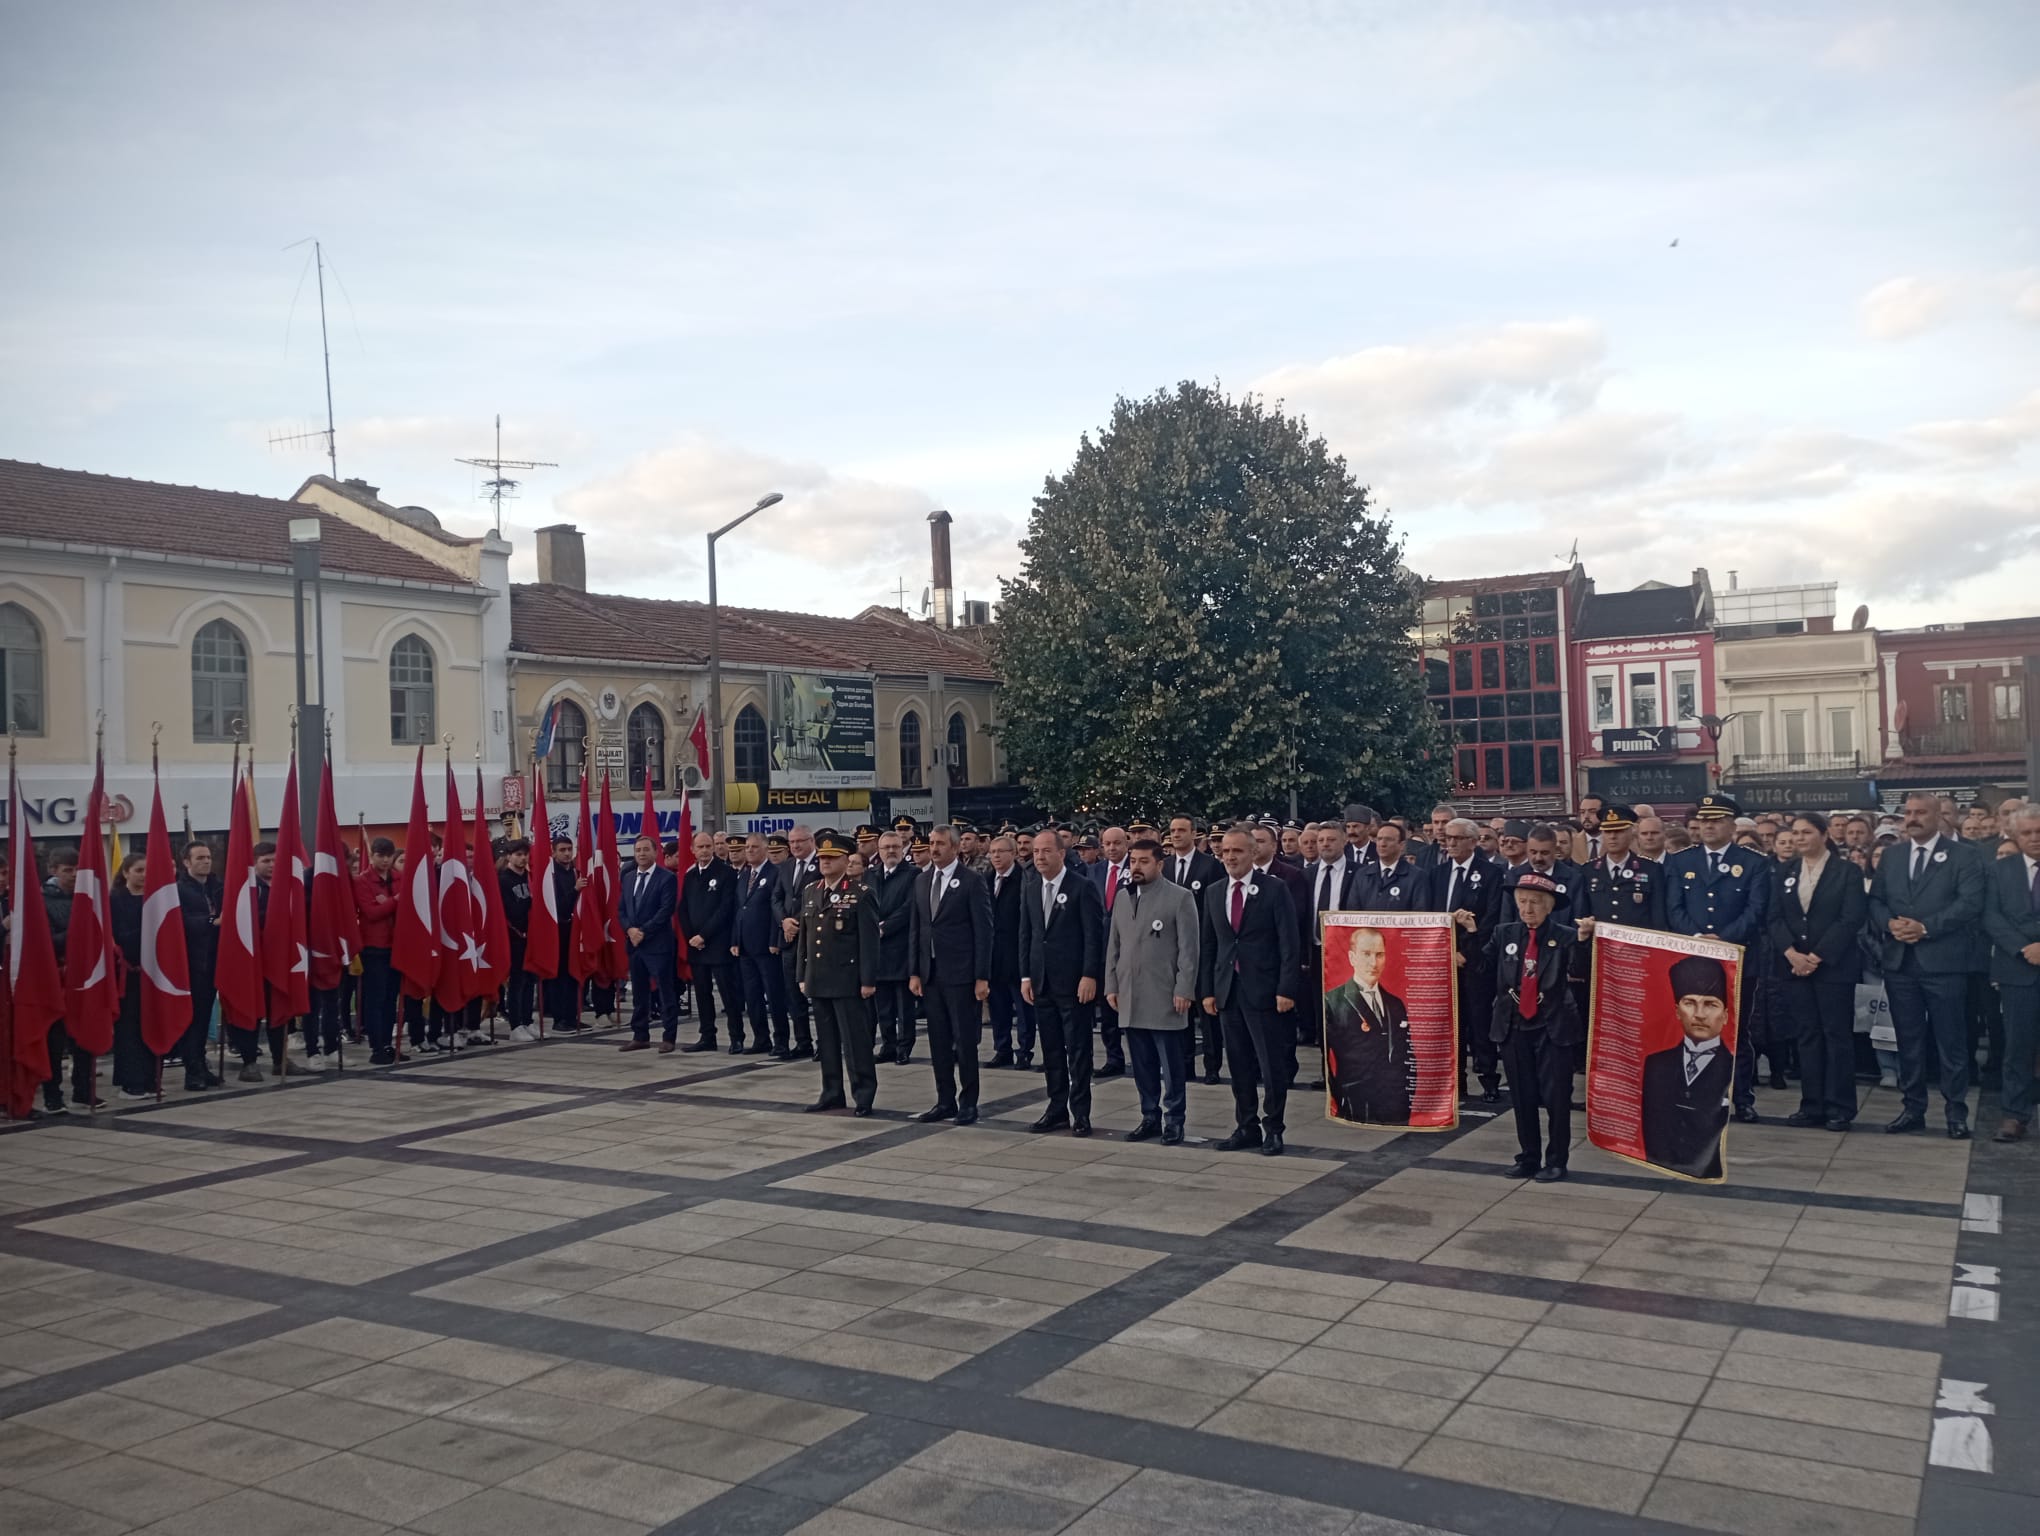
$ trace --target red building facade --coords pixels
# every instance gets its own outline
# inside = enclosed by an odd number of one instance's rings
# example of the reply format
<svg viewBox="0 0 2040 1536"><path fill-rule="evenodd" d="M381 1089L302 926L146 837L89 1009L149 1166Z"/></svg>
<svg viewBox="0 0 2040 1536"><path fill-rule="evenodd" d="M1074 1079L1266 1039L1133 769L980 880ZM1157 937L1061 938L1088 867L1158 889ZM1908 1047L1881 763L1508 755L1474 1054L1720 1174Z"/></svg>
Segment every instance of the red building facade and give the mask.
<svg viewBox="0 0 2040 1536"><path fill-rule="evenodd" d="M1979 796L1993 803L2005 793L2027 793L2027 732L2030 713L2025 657L2040 653L2040 616L1879 632L1877 639L1881 674L1882 764L1877 776L1880 797L1894 804L1909 790L1924 789L1965 801Z"/></svg>
<svg viewBox="0 0 2040 1536"><path fill-rule="evenodd" d="M1630 591L1603 594L1589 589L1582 606L1571 664L1573 731L1580 744L1578 792L1599 795L1604 801L1649 805L1667 818L1682 817L1714 786L1715 742L1700 718L1715 711L1715 666L1711 588L1706 571L1698 570L1687 585L1650 584Z"/></svg>

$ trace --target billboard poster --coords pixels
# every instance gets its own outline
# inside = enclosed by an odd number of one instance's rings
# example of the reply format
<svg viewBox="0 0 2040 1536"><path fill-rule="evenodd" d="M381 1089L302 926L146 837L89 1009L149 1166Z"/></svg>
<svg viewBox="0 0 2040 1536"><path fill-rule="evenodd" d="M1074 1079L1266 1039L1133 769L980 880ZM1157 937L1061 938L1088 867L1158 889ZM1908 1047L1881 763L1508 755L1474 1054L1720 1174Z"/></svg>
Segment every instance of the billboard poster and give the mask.
<svg viewBox="0 0 2040 1536"><path fill-rule="evenodd" d="M1725 1180L1725 1134L1729 1120L1743 949L1735 944L1619 925L1595 924L1587 1078L1588 1139L1593 1146L1682 1179L1719 1183Z"/></svg>
<svg viewBox="0 0 2040 1536"><path fill-rule="evenodd" d="M1450 913L1327 911L1322 917L1326 1117L1352 1124L1410 1129L1449 1129L1458 1125L1459 1043L1454 975L1455 931Z"/></svg>
<svg viewBox="0 0 2040 1536"><path fill-rule="evenodd" d="M776 672L768 676L771 783L775 790L873 788L877 782L874 678L863 675Z"/></svg>

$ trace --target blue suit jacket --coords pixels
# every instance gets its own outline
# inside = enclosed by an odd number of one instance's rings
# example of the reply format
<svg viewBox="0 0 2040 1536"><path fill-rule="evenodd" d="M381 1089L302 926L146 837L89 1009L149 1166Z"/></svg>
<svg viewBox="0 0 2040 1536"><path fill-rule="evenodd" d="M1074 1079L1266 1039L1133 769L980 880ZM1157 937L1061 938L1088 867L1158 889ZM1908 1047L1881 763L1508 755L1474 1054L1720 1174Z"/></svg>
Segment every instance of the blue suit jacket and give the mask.
<svg viewBox="0 0 2040 1536"><path fill-rule="evenodd" d="M732 941L744 956L767 956L782 948L778 895L781 885L778 868L768 862L753 869L747 866L737 869L737 906Z"/></svg>
<svg viewBox="0 0 2040 1536"><path fill-rule="evenodd" d="M641 872L633 865L622 873L619 908L620 925L626 932L633 927L644 931L643 943L632 947L632 953L652 957L675 952L676 944L672 923L676 907L678 884L674 874L659 864L647 872ZM642 897L638 894L641 874L649 874Z"/></svg>
<svg viewBox="0 0 2040 1536"><path fill-rule="evenodd" d="M1706 848L1696 845L1672 853L1664 860L1667 923L1672 931L1684 935L1703 935L1754 948L1765 934L1776 869L1771 859L1757 851L1732 844L1722 851L1721 871L1711 874Z"/></svg>

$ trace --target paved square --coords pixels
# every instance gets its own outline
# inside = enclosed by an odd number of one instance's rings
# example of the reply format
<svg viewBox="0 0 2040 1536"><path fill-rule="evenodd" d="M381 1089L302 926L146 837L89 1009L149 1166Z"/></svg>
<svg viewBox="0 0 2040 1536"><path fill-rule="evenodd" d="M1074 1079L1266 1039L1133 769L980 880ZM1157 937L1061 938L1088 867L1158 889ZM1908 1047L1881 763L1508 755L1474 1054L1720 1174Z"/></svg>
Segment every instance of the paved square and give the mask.
<svg viewBox="0 0 2040 1536"><path fill-rule="evenodd" d="M108 1195L271 1161L289 1154L197 1140L173 1141L122 1134L112 1129L79 1123L53 1125L32 1136L16 1135L0 1137L0 1214L35 1209Z"/></svg>
<svg viewBox="0 0 2040 1536"><path fill-rule="evenodd" d="M314 1083L271 1084L270 1091L191 1100L150 1114L166 1123L220 1130L257 1131L354 1143L385 1138L557 1103L555 1095L517 1090L385 1082L377 1072L365 1071Z"/></svg>

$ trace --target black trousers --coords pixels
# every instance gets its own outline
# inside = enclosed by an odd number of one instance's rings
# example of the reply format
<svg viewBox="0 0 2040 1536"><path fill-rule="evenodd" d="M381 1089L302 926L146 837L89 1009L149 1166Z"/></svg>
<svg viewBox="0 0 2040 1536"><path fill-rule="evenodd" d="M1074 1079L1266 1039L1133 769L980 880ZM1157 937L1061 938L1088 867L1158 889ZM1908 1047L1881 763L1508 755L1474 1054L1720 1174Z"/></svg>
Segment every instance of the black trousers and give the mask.
<svg viewBox="0 0 2040 1536"><path fill-rule="evenodd" d="M988 1001L994 1055L1010 1055L1024 1063L1031 1062L1036 1046L1037 1025L1034 1006L1024 1001L1017 981L1003 982L993 981Z"/></svg>
<svg viewBox="0 0 2040 1536"><path fill-rule="evenodd" d="M329 989L315 988L310 989L310 1010L301 1021L307 1054L338 1054L341 1038L340 993L337 986Z"/></svg>
<svg viewBox="0 0 2040 1536"><path fill-rule="evenodd" d="M113 1077L117 1088L137 1093L152 1093L156 1090L157 1064L143 1039L141 1027L141 975L138 968L131 972L114 1028Z"/></svg>
<svg viewBox="0 0 2040 1536"><path fill-rule="evenodd" d="M887 1051L911 1053L917 1038L914 999L905 980L889 981L883 980L876 983L877 989L873 1001L879 1040Z"/></svg>
<svg viewBox="0 0 2040 1536"><path fill-rule="evenodd" d="M1884 979L1900 1061L1899 1078L1904 1112L1923 1116L1927 1107L1927 1062L1930 1048L1937 1053L1942 1093L1949 1123L1967 1123L1967 1093L1971 1062L1966 1015L1967 974L1963 973L1923 973L1911 964L1886 972Z"/></svg>
<svg viewBox="0 0 2040 1536"><path fill-rule="evenodd" d="M1074 1118L1089 1119L1092 1101L1091 1086L1093 1071L1093 1027L1096 1004L1077 1003L1072 995L1056 999L1038 992L1035 1007L1036 1031L1044 1062L1049 1111L1063 1111Z"/></svg>
<svg viewBox="0 0 2040 1536"><path fill-rule="evenodd" d="M1731 1097L1735 1108L1754 1107L1754 1092L1759 1077L1757 1031L1753 1026L1761 980L1755 973L1756 966L1745 965L1739 990L1737 1044ZM1783 1054L1783 1043L1774 1040L1766 1042L1765 1051L1776 1071ZM1770 1023L1774 1031L1778 1026L1775 1020Z"/></svg>
<svg viewBox="0 0 2040 1536"><path fill-rule="evenodd" d="M732 1046L742 1045L743 1025L737 968L734 961L727 964L704 964L697 951L691 958L695 1007L699 1039L712 1044L717 1040L715 997L720 992L723 1011L728 1017Z"/></svg>
<svg viewBox="0 0 2040 1536"><path fill-rule="evenodd" d="M812 1013L808 997L800 991L797 981L797 950L789 943L783 946L777 961L781 968L781 993L785 1000L785 1007L790 1020L793 1043L798 1047L812 1047L811 1023Z"/></svg>
<svg viewBox="0 0 2040 1536"><path fill-rule="evenodd" d="M414 1049L422 1046L429 1040L437 1040L448 1028L447 1021L436 1002L430 999L405 996L402 1001L409 1043Z"/></svg>
<svg viewBox="0 0 2040 1536"><path fill-rule="evenodd" d="M783 954L769 952L754 954L747 951L737 961L752 1038L760 1046L770 1043L780 1049L787 1047L789 1017L784 985ZM731 1025L733 1043L741 1038L742 1030L739 1022L733 1018Z"/></svg>
<svg viewBox="0 0 2040 1536"><path fill-rule="evenodd" d="M959 1109L975 1108L979 1099L979 1071L978 1050L980 1005L975 995L975 982L947 983L937 976L924 980L922 997L926 1007L929 1040L938 1104Z"/></svg>
<svg viewBox="0 0 2040 1536"><path fill-rule="evenodd" d="M1855 1082L1854 983L1816 978L1778 978L1774 986L1795 1031L1801 1078L1800 1112L1827 1120L1853 1121L1859 1107Z"/></svg>
<svg viewBox="0 0 2040 1536"><path fill-rule="evenodd" d="M1470 961L1457 970L1459 1028L1463 1050L1484 1089L1494 1090L1499 1082L1499 1051L1488 1032L1493 1000L1493 977L1483 972L1477 961Z"/></svg>
<svg viewBox="0 0 2040 1536"><path fill-rule="evenodd" d="M537 981L524 967L525 947L523 942L513 938L511 945L510 967L504 988L504 1006L513 1028L532 1026L534 1018L534 997Z"/></svg>
<svg viewBox="0 0 2040 1536"><path fill-rule="evenodd" d="M810 999L815 1043L821 1071L822 1089L820 1102L841 1105L845 1102L844 1077L847 1068L850 1102L861 1109L872 1106L877 1086L870 1015L862 997L824 998Z"/></svg>
<svg viewBox="0 0 2040 1536"><path fill-rule="evenodd" d="M1215 1076L1220 1072L1224 1057L1224 1036L1223 1021L1220 1016L1203 1014L1201 1004L1193 1013L1193 1026L1199 1033L1201 1047L1193 1055L1201 1054L1205 1076Z"/></svg>
<svg viewBox="0 0 2040 1536"><path fill-rule="evenodd" d="M1570 1114L1573 1047L1553 1045L1544 1029L1525 1029L1514 1024L1500 1050L1508 1072L1520 1149L1519 1163L1528 1168L1567 1166L1570 1145ZM1540 1107L1546 1116L1548 1131L1539 1122Z"/></svg>
<svg viewBox="0 0 2040 1536"><path fill-rule="evenodd" d="M1236 1128L1247 1129L1258 1125L1263 1132L1279 1134L1285 1129L1286 1096L1296 1074L1294 1025L1276 1010L1247 1009L1236 1001L1221 1006L1220 1016L1231 1074Z"/></svg>
<svg viewBox="0 0 2040 1536"><path fill-rule="evenodd" d="M363 971L360 990L363 1027L372 1051L385 1052L391 1049L395 1023L396 981L391 965L391 949L376 947L362 950Z"/></svg>
<svg viewBox="0 0 2040 1536"><path fill-rule="evenodd" d="M89 1106L92 1101L93 1077L92 1059L82 1051L71 1046L63 1019L51 1024L46 1039L49 1063L49 1076L43 1087L43 1099L46 1107L56 1107L63 1103L63 1066L67 1049L71 1059L71 1091L73 1100Z"/></svg>
<svg viewBox="0 0 2040 1536"><path fill-rule="evenodd" d="M655 1005L659 1010L663 1040L670 1042L677 1040L679 987L674 956L670 950L647 954L641 949L631 954L630 975L633 999L631 1025L634 1039L641 1041L649 1040L650 1011Z"/></svg>
<svg viewBox="0 0 2040 1536"><path fill-rule="evenodd" d="M190 1079L209 1079L211 1074L206 1062L206 1051L216 996L213 973L205 971L194 971L191 979L192 1021L181 1038L176 1053Z"/></svg>
<svg viewBox="0 0 2040 1536"><path fill-rule="evenodd" d="M1096 1004L1098 1036L1104 1048L1106 1068L1124 1070L1126 1065L1122 1035L1117 1010L1113 1008L1100 997Z"/></svg>
<svg viewBox="0 0 2040 1536"><path fill-rule="evenodd" d="M542 1003L545 1014L556 1026L576 1026L580 1023L582 985L563 966L559 974L542 981Z"/></svg>

